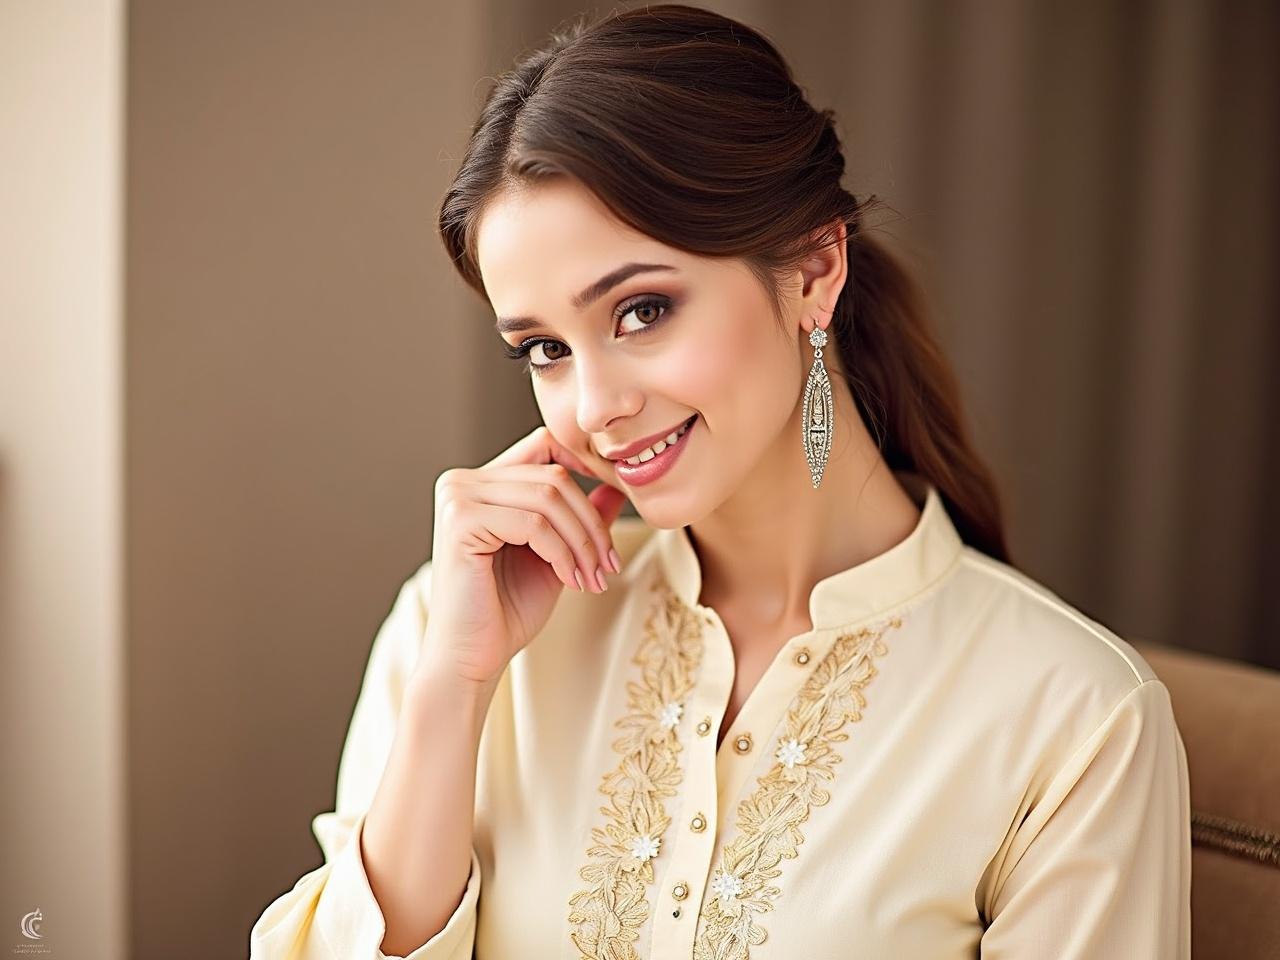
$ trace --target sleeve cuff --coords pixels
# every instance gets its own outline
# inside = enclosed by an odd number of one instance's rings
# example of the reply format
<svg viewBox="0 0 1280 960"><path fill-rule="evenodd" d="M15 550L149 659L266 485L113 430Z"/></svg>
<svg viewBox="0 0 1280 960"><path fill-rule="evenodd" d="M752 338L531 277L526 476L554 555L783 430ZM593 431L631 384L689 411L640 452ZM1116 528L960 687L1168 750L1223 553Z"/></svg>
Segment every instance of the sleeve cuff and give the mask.
<svg viewBox="0 0 1280 960"><path fill-rule="evenodd" d="M471 960L476 928L477 905L480 887L480 868L475 850L471 851L470 873L461 901L443 928L428 941L402 958L383 954L379 948L385 935L385 919L371 889L360 851L360 842L366 817L363 813L357 821L347 842L334 860L331 874L317 904L315 922L321 936L336 958L369 957L378 960Z"/></svg>

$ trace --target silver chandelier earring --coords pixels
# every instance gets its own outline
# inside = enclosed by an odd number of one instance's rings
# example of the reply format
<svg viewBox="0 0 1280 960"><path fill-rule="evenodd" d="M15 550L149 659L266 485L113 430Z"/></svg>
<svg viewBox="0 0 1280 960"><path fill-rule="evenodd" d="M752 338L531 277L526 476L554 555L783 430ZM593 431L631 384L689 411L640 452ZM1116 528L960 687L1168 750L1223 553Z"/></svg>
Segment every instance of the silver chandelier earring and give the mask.
<svg viewBox="0 0 1280 960"><path fill-rule="evenodd" d="M813 488L817 489L820 485L831 448L831 429L833 425L834 407L831 385L821 357L828 338L825 330L816 326L809 335L809 341L814 349L814 357L805 388L802 409L802 436L806 458L810 471Z"/></svg>

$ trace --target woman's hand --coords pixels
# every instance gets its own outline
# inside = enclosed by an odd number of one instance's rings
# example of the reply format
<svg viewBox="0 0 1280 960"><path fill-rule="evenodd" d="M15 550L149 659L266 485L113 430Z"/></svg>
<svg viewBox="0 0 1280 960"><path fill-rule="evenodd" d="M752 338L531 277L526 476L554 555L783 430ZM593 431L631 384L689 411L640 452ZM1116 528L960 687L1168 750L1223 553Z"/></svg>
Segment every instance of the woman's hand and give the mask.
<svg viewBox="0 0 1280 960"><path fill-rule="evenodd" d="M596 570L612 571L610 528L627 496L606 482L584 494L568 471L595 476L577 457L556 441L545 426L540 426L479 468L452 468L442 473L435 484L435 520L426 637L419 669L443 670L469 682L490 683L498 678L514 654L527 645L545 624L564 585L577 590L576 569L586 589L598 592Z"/></svg>

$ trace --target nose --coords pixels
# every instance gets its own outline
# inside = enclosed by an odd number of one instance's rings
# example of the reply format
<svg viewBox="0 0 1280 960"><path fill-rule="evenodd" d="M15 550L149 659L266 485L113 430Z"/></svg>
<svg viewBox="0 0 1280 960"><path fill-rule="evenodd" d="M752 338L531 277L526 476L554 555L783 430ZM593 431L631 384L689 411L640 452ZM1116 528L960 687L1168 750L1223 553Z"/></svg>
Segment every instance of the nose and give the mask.
<svg viewBox="0 0 1280 960"><path fill-rule="evenodd" d="M623 365L606 363L598 359L584 362L580 353L575 368L577 375L577 396L576 417L579 428L588 436L597 436L608 432L619 419L633 416L642 406L641 392L634 386L626 375Z"/></svg>

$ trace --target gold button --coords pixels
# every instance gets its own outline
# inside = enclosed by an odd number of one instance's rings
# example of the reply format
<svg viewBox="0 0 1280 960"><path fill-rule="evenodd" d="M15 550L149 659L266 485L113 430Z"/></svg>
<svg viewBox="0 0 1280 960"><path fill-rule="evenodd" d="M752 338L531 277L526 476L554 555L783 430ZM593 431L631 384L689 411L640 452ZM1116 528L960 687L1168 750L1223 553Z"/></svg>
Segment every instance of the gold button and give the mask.
<svg viewBox="0 0 1280 960"><path fill-rule="evenodd" d="M738 736L735 741L735 749L740 753L744 754L750 751L752 744L751 735L749 733Z"/></svg>
<svg viewBox="0 0 1280 960"><path fill-rule="evenodd" d="M672 895L674 899L681 901L687 897L688 891L686 884L682 882L675 885L672 890Z"/></svg>
<svg viewBox="0 0 1280 960"><path fill-rule="evenodd" d="M810 654L807 648L802 648L797 654L794 659L798 665L804 665L808 663L810 659Z"/></svg>
<svg viewBox="0 0 1280 960"><path fill-rule="evenodd" d="M704 817L700 812L693 819L691 823L691 828L696 832L701 832L705 830L706 826L706 821Z"/></svg>
<svg viewBox="0 0 1280 960"><path fill-rule="evenodd" d="M696 730L700 736L706 736L709 732L711 728L711 721L709 717L705 718L697 725Z"/></svg>

